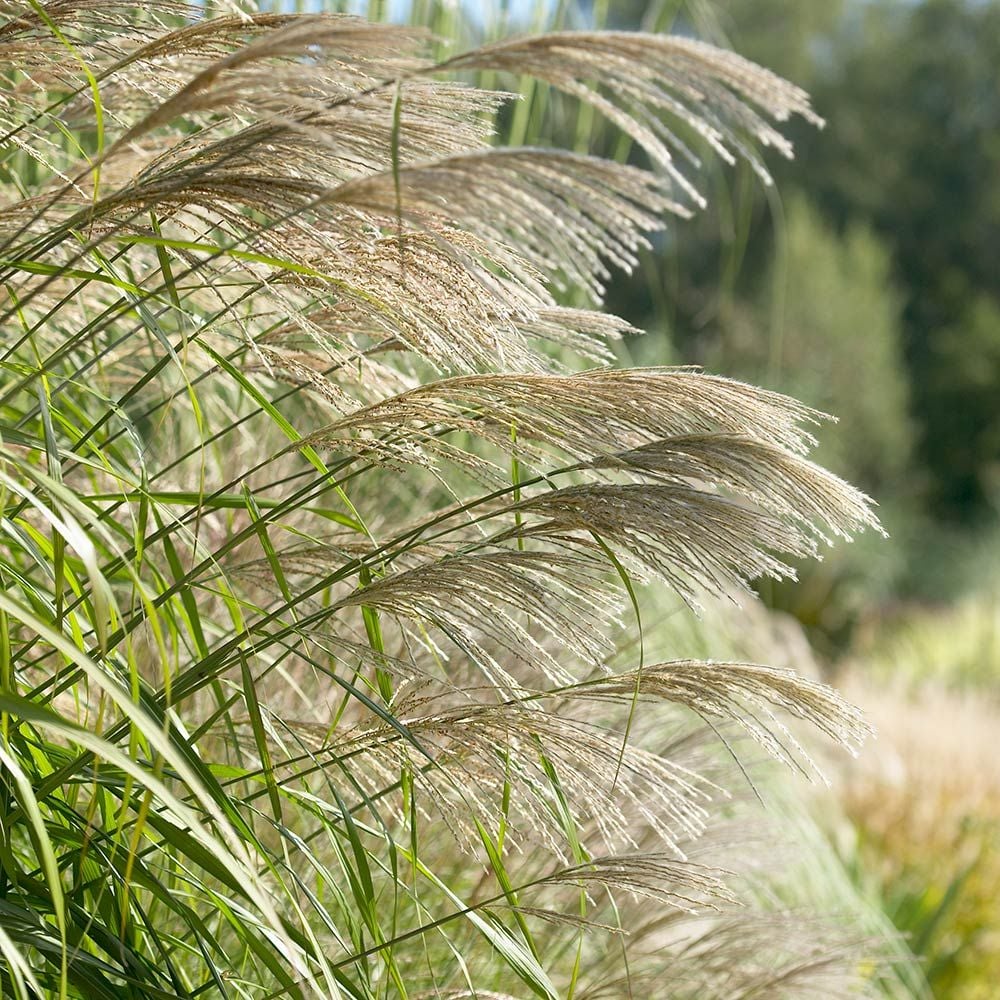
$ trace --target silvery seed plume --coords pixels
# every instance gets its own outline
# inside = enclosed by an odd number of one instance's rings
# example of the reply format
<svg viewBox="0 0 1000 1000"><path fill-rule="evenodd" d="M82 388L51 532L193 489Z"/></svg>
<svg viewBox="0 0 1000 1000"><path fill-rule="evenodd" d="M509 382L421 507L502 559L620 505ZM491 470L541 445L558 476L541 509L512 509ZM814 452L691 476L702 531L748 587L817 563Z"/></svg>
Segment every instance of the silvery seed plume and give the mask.
<svg viewBox="0 0 1000 1000"><path fill-rule="evenodd" d="M431 992L415 994L415 1000L471 1000L471 998L478 998L478 1000L518 1000L518 998L510 994L491 991L475 990L477 991L460 990L441 993L438 989Z"/></svg>
<svg viewBox="0 0 1000 1000"><path fill-rule="evenodd" d="M595 969L582 977L584 985L579 995L590 1000L612 1000L632 990L634 995L662 996L667 1000L695 1000L705 996L747 999L764 996L792 1000L840 1000L872 994L862 966L872 947L865 939L851 937L801 914L777 915L758 911L730 912L711 923L691 921L688 928L673 927L668 933L656 933L655 928L639 930L641 942L635 953L642 956L628 976Z"/></svg>
<svg viewBox="0 0 1000 1000"><path fill-rule="evenodd" d="M499 551L440 559L421 567L384 577L341 601L339 607L363 605L397 616L418 619L441 631L479 664L493 683L517 685L505 664L525 663L542 672L553 684L569 683L572 679L535 635L557 635L566 651L599 666L612 650L609 633L616 618L617 603L607 592L604 566L585 555L535 552Z"/></svg>
<svg viewBox="0 0 1000 1000"><path fill-rule="evenodd" d="M307 17L264 15L263 19L251 17L237 26L230 20L227 27L236 27L239 32L228 55L209 59L200 72L189 74L183 86L125 131L117 143L121 146L192 112L228 107L255 93L264 109L272 110L270 82L261 72L265 63L285 60L298 61L304 51L320 51L329 57L315 73L300 64L290 96L293 107L305 84L317 83L316 94L330 102L331 92L352 96L367 85L416 67L414 56L423 32L409 28L370 23L357 18L329 15ZM190 37L182 32L161 41L155 53L183 54ZM138 52L129 61L136 63L147 53ZM317 78L326 77L326 87L319 88Z"/></svg>
<svg viewBox="0 0 1000 1000"><path fill-rule="evenodd" d="M766 181L770 178L750 143L776 147L784 155L791 156L791 144L761 114L780 122L796 113L819 125L805 92L744 59L689 38L619 32L560 32L531 38L500 41L452 61L452 65L531 73L554 87L590 103L638 143L654 163L666 170L698 204L704 201L674 163L673 149L697 166L699 162L681 136L660 117L665 114L708 142L714 152L728 162L734 162L733 151L747 157ZM603 90L588 84L600 80Z"/></svg>
<svg viewBox="0 0 1000 1000"><path fill-rule="evenodd" d="M504 260L516 278L531 277L526 265L544 273L556 289L584 288L598 301L603 297L603 283L610 275L606 261L628 271L637 263L637 250L650 246L644 234L662 227L663 212L685 213L654 175L634 167L613 164L599 158L550 149L508 149L477 153L407 166L394 173L384 173L344 185L334 196L338 203L389 216L397 197L408 222L427 226L442 218L454 220L501 252L506 246L516 246L518 258Z"/></svg>
<svg viewBox="0 0 1000 1000"><path fill-rule="evenodd" d="M359 783L373 788L404 766L409 769L466 845L475 845L475 825L465 807L473 798L482 817L494 816L504 787L509 784L511 840L519 844L541 843L553 854L564 857L567 850L552 811L558 803L546 778L546 763L557 770L566 805L581 830L593 827L595 840L611 851L637 847L639 831L645 831L674 858L685 858L686 848L704 833L712 817L712 805L726 799L726 794L707 774L711 763L681 736L654 752L632 745L623 749L619 735L594 725L547 711L529 696L503 704L466 704L453 707L435 702L399 706L400 717L419 745L419 750L388 728L360 729L329 749L348 759ZM289 721L291 729L314 739L322 729Z"/></svg>
<svg viewBox="0 0 1000 1000"><path fill-rule="evenodd" d="M872 733L861 712L830 687L802 676L793 671L754 664L692 661L677 661L644 666L639 670L617 674L582 684L573 693L578 697L627 701L637 696L664 700L687 707L700 714L725 719L741 726L776 759L800 767L802 761L822 777L815 764L774 710L809 721L812 725L853 754Z"/></svg>
<svg viewBox="0 0 1000 1000"><path fill-rule="evenodd" d="M849 539L858 530L869 529L885 534L872 511L870 498L821 467L770 442L759 441L747 435L716 433L679 436L656 441L594 462L595 467L637 472L641 475L674 482L712 484L776 514L803 523L823 541L830 541L828 535Z"/></svg>
<svg viewBox="0 0 1000 1000"><path fill-rule="evenodd" d="M502 281L481 264L474 240L449 228L406 235L402 240L390 234L374 240L371 233L359 233L356 243L345 242L343 231L325 255L325 265L341 290L341 307L353 307L355 345L374 339L378 343L392 343L433 363L442 370L474 371L487 366L534 370L546 364L530 346L523 328L536 318L536 305L548 305L547 300L509 280ZM301 259L309 266L319 266L313 247ZM314 233L317 242L329 239L321 232ZM382 224L391 229L391 218L385 217Z"/></svg>
<svg viewBox="0 0 1000 1000"><path fill-rule="evenodd" d="M699 607L699 590L724 596L747 591L751 580L759 577L794 578L794 570L784 558L815 556L815 540L797 525L730 499L682 486L629 484L568 486L521 501L509 509L525 520L521 525L507 531L497 539L514 538L590 547L594 535L613 545L633 566L662 578L693 607Z"/></svg>
<svg viewBox="0 0 1000 1000"><path fill-rule="evenodd" d="M576 885L591 891L599 885L617 892L624 891L646 900L665 903L690 913L712 908L715 900L732 903L736 901L724 884L725 873L685 861L679 861L668 855L654 854L596 858L584 864L560 871L545 878L545 884L566 883Z"/></svg>
<svg viewBox="0 0 1000 1000"><path fill-rule="evenodd" d="M686 369L593 370L571 374L481 374L431 382L353 413L307 438L308 444L349 448L353 432L376 442L381 431L407 436L432 452L431 437L451 428L470 432L509 449L513 425L521 449L547 444L547 456L557 451L580 462L603 460L642 471L644 455L651 469L658 445L669 451L670 439L705 434L703 452L711 449L715 432L720 464L741 447L739 437L749 438L742 460L746 467L753 465L753 444L762 463L784 459L783 451L803 455L815 442L807 427L825 416L787 397L734 381ZM856 530L872 522L864 510L868 500L843 484L833 505L854 498ZM805 482L798 487L800 497L831 490L830 482L816 484L811 491Z"/></svg>

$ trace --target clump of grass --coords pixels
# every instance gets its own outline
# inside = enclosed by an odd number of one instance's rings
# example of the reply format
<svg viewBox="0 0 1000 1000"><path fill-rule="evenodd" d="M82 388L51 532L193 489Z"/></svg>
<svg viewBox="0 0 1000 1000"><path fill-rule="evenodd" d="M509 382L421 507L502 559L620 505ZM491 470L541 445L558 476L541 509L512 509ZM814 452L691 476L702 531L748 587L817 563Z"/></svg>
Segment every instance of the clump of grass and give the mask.
<svg viewBox="0 0 1000 1000"><path fill-rule="evenodd" d="M737 883L711 859L723 841L725 770L691 721L692 712L724 737L731 722L778 760L809 766L778 712L801 716L848 746L863 739L867 726L835 693L784 669L680 661L612 666L642 579L658 579L693 605L706 590L727 594L760 574L779 576L828 537L878 526L865 496L807 461L816 413L776 394L690 370L571 371L607 358L605 340L629 329L596 310L560 306L559 289L586 290L597 305L609 265L629 267L665 213L686 214L700 203L684 133L694 132L727 158L785 144L772 121L812 113L801 91L735 56L686 39L636 34L564 33L492 44L433 64L422 31L344 17L253 14L209 17L180 4L8 3L0 37L7 68L0 262L5 330L0 418L3 504L0 610L0 980L15 997L155 997L616 996L656 986L661 995L851 995L868 984L862 941L818 936L797 917L737 907ZM580 153L490 147L492 116L507 96L449 82L448 73L528 73L591 105L645 149L653 170L621 166Z"/></svg>

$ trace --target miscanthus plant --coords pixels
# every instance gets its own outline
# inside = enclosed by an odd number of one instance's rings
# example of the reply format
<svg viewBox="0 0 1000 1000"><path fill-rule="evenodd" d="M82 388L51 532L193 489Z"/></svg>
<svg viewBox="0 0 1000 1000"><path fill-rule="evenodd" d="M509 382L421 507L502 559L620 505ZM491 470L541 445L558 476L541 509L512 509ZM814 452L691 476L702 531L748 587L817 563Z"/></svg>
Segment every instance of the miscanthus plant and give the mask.
<svg viewBox="0 0 1000 1000"><path fill-rule="evenodd" d="M831 538L876 525L867 498L807 460L816 413L785 397L689 369L614 370L607 342L630 332L615 316L558 304L583 290L598 304L608 266L630 267L649 232L699 206L694 148L757 161L758 147L790 151L772 122L812 113L803 92L736 56L682 37L580 32L501 41L431 65L422 31L335 17L205 13L203 8L53 0L2 4L0 277L3 330L0 390L0 993L20 998L588 997L841 996L868 989L858 941L745 890L766 848L719 782L747 790L728 753L752 746L807 772L813 767L782 717L796 716L849 747L865 737L864 721L832 691L783 669L649 657L656 621L637 618L643 581L658 580L689 603L739 591ZM646 168L553 149L492 148L493 117L509 96L460 82L483 70L499 80L529 76L592 107L644 151Z"/></svg>

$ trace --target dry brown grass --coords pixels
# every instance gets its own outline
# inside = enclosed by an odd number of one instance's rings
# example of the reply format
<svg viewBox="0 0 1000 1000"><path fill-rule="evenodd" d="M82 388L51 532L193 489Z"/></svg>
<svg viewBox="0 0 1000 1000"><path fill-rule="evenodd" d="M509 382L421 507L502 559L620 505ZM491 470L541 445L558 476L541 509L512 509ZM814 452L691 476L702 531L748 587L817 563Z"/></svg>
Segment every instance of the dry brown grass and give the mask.
<svg viewBox="0 0 1000 1000"><path fill-rule="evenodd" d="M988 1000L1000 975L1000 910L995 889L1000 883L1000 762L994 749L1000 725L1000 706L992 695L979 690L959 691L931 680L916 687L902 678L898 683L865 681L856 671L846 688L847 695L864 709L879 733L864 755L847 768L838 790L848 816L860 832L859 856L874 888L881 893L903 929L909 932L926 961L938 995L959 1000ZM932 916L944 904L940 917Z"/></svg>

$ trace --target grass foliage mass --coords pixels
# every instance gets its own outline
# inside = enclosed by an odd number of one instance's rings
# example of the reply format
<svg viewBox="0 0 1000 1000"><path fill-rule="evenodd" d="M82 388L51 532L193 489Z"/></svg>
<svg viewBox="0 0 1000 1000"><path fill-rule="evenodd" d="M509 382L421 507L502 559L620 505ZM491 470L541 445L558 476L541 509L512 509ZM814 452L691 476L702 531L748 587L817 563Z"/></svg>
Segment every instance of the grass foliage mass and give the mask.
<svg viewBox="0 0 1000 1000"><path fill-rule="evenodd" d="M493 42L435 63L422 30L349 18L68 0L0 4L2 171L0 298L4 328L0 390L0 993L27 998L587 997L839 997L876 989L865 932L845 933L763 887L768 847L747 819L747 783L728 751L815 769L787 722L793 715L849 747L867 735L861 715L831 690L786 668L656 656L656 612L639 616L644 586L659 586L692 605L740 591L836 538L878 526L865 496L807 459L819 414L782 395L690 369L613 370L608 342L634 331L598 308L609 267L631 268L653 229L700 206L695 148L749 161L766 178L759 148L791 152L777 126L793 114L816 120L802 91L739 57L688 38L638 33L563 32ZM476 72L512 87L528 76L593 109L645 153L645 168L563 150L492 146L494 116L512 95L462 82ZM593 307L566 306L564 292L588 293Z"/></svg>

